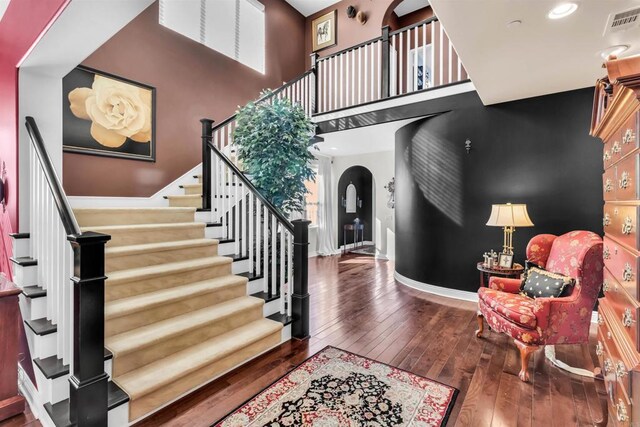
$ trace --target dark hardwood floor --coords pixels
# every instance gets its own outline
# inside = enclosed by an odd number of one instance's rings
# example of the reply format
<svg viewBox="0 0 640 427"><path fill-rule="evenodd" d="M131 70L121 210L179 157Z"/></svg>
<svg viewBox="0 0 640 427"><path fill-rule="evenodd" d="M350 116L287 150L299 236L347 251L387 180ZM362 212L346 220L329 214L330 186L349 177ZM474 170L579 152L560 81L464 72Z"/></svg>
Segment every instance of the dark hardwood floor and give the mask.
<svg viewBox="0 0 640 427"><path fill-rule="evenodd" d="M393 276L393 266L390 262L376 261L371 256L347 256L310 259L311 337L308 341L286 343L214 382L142 422L137 426L207 426L221 418L325 346L332 345L382 362L387 363L456 387L460 392L449 421L449 426L591 426L602 423L605 392L601 382L571 375L550 365L540 350L533 358L532 384L525 384L518 379L519 359L514 343L503 335L487 331L483 339L475 339L476 319L475 304L426 295L396 283ZM596 358L593 345L557 347L557 357L575 366L593 369Z"/></svg>
<svg viewBox="0 0 640 427"><path fill-rule="evenodd" d="M393 277L393 265L389 262L377 261L368 256L346 256L310 259L311 337L307 342L292 341L284 344L141 422L136 426L208 426L221 418L325 346L331 345L381 361L456 387L460 392L449 420L448 426L590 426L602 424L606 416L604 387L600 381L573 376L550 365L545 359L542 350L536 353L531 364L532 382L527 384L518 380L519 362L516 346L506 336L485 330L485 339L476 339L474 333L476 326L475 304L423 294L396 283ZM557 347L557 357L572 365L593 369L596 358L593 345ZM12 426L24 425L16 419L6 424ZM24 417L24 424L32 426L30 417Z"/></svg>

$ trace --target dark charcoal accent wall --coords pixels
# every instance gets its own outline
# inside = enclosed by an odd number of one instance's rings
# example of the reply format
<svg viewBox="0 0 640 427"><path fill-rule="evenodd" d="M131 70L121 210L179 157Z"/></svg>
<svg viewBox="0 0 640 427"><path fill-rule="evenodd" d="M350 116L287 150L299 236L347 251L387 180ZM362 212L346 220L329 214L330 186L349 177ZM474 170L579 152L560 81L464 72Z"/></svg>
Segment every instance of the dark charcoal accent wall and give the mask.
<svg viewBox="0 0 640 427"><path fill-rule="evenodd" d="M345 170L339 179L338 188L338 229L338 242L339 246L344 244L343 233L343 225L352 223L358 217L364 225L364 241L372 241L373 217L373 177L371 172L366 168L362 166L354 166ZM351 213L347 214L344 207L341 204L342 197L346 197L346 188L352 182L356 188L358 198L362 199L362 208L358 207L355 214ZM353 243L353 232L348 232L347 239L347 243Z"/></svg>
<svg viewBox="0 0 640 427"><path fill-rule="evenodd" d="M524 263L526 245L530 238L539 233L560 234L577 229L590 230L602 235L602 143L588 135L590 122L593 88L573 91L484 107L474 91L445 99L450 106L453 97L455 107L448 112L407 125L396 133L396 271L406 277L429 284L467 291L477 291L479 277L476 264L489 249L500 251L502 244L502 229L485 226L492 203L526 203L535 227L517 229L514 235L515 262ZM472 151L467 155L463 144L468 137L472 142Z"/></svg>

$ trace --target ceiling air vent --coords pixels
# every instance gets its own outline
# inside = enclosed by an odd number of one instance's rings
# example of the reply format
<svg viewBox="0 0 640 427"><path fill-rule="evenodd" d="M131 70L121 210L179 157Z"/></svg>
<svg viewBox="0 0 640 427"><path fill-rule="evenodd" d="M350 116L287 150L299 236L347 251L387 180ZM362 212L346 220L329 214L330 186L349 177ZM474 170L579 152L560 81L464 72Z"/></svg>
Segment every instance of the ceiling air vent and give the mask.
<svg viewBox="0 0 640 427"><path fill-rule="evenodd" d="M640 6L632 9L616 13L613 13L609 15L606 27L603 35L607 35L607 34L625 30L636 27L640 24Z"/></svg>

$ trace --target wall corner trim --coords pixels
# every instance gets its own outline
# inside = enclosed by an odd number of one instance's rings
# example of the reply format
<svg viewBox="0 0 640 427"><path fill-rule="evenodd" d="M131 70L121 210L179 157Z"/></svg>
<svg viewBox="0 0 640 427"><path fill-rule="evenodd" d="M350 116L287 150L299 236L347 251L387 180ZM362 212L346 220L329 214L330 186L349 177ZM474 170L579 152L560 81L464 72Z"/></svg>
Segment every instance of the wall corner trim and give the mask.
<svg viewBox="0 0 640 427"><path fill-rule="evenodd" d="M405 286L424 292L440 296L466 301L474 302L478 301L477 293L473 292L457 290L429 284L417 281L404 276L394 270L394 276L397 282ZM597 323L597 311L593 311L592 316L591 323Z"/></svg>

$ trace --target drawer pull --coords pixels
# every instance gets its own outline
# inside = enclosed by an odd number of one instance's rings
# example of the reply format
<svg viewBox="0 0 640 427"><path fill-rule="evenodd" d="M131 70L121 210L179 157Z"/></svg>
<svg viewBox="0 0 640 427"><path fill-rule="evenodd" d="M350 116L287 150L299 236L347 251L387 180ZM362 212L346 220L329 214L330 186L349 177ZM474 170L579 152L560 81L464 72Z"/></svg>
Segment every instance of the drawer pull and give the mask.
<svg viewBox="0 0 640 427"><path fill-rule="evenodd" d="M611 258L611 256L610 251L608 247L604 247L603 252L603 259L605 259L606 260Z"/></svg>
<svg viewBox="0 0 640 427"><path fill-rule="evenodd" d="M612 153L615 154L620 153L621 151L621 146L619 142L620 141L615 141L612 146Z"/></svg>
<svg viewBox="0 0 640 427"><path fill-rule="evenodd" d="M626 308L623 313L622 318L622 324L626 327L631 327L635 322L631 310L632 309Z"/></svg>
<svg viewBox="0 0 640 427"><path fill-rule="evenodd" d="M628 235L632 233L633 229L633 221L631 217L627 216L624 220L623 224L622 225L622 232L624 235Z"/></svg>
<svg viewBox="0 0 640 427"><path fill-rule="evenodd" d="M596 353L597 356L600 357L603 355L603 346L601 342L599 341L598 341L595 349Z"/></svg>
<svg viewBox="0 0 640 427"><path fill-rule="evenodd" d="M611 360L612 359L605 359L603 365L603 370L605 375L607 375L611 372L613 368L613 364Z"/></svg>
<svg viewBox="0 0 640 427"><path fill-rule="evenodd" d="M611 155L609 151L610 150L606 150L603 155L603 161L605 161L606 162L611 160Z"/></svg>
<svg viewBox="0 0 640 427"><path fill-rule="evenodd" d="M610 290L610 286L607 280L604 280L602 286L603 293L604 292L608 292Z"/></svg>
<svg viewBox="0 0 640 427"><path fill-rule="evenodd" d="M613 183L611 179L609 178L607 178L605 184L604 189L605 187L605 192L609 193L609 192L613 191Z"/></svg>
<svg viewBox="0 0 640 427"><path fill-rule="evenodd" d="M635 135L633 131L634 130L630 128L626 129L626 130L622 140L623 144L628 144L635 140Z"/></svg>
<svg viewBox="0 0 640 427"><path fill-rule="evenodd" d="M611 218L609 214L607 213L606 212L603 218L603 226L606 227L610 225L611 223Z"/></svg>
<svg viewBox="0 0 640 427"><path fill-rule="evenodd" d="M623 171L621 175L621 177L619 181L619 188L621 189L625 189L629 187L630 181L630 176L629 172L625 171Z"/></svg>
<svg viewBox="0 0 640 427"><path fill-rule="evenodd" d="M633 280L634 276L632 268L630 263L625 263L622 275L623 281L628 282L634 281Z"/></svg>
<svg viewBox="0 0 640 427"><path fill-rule="evenodd" d="M623 399L618 399L618 403L616 405L616 416L618 421L621 422L625 422L629 419L626 406L622 400Z"/></svg>
<svg viewBox="0 0 640 427"><path fill-rule="evenodd" d="M615 371L616 377L620 379L627 375L628 373L626 368L622 361L618 361L616 365L616 369Z"/></svg>

